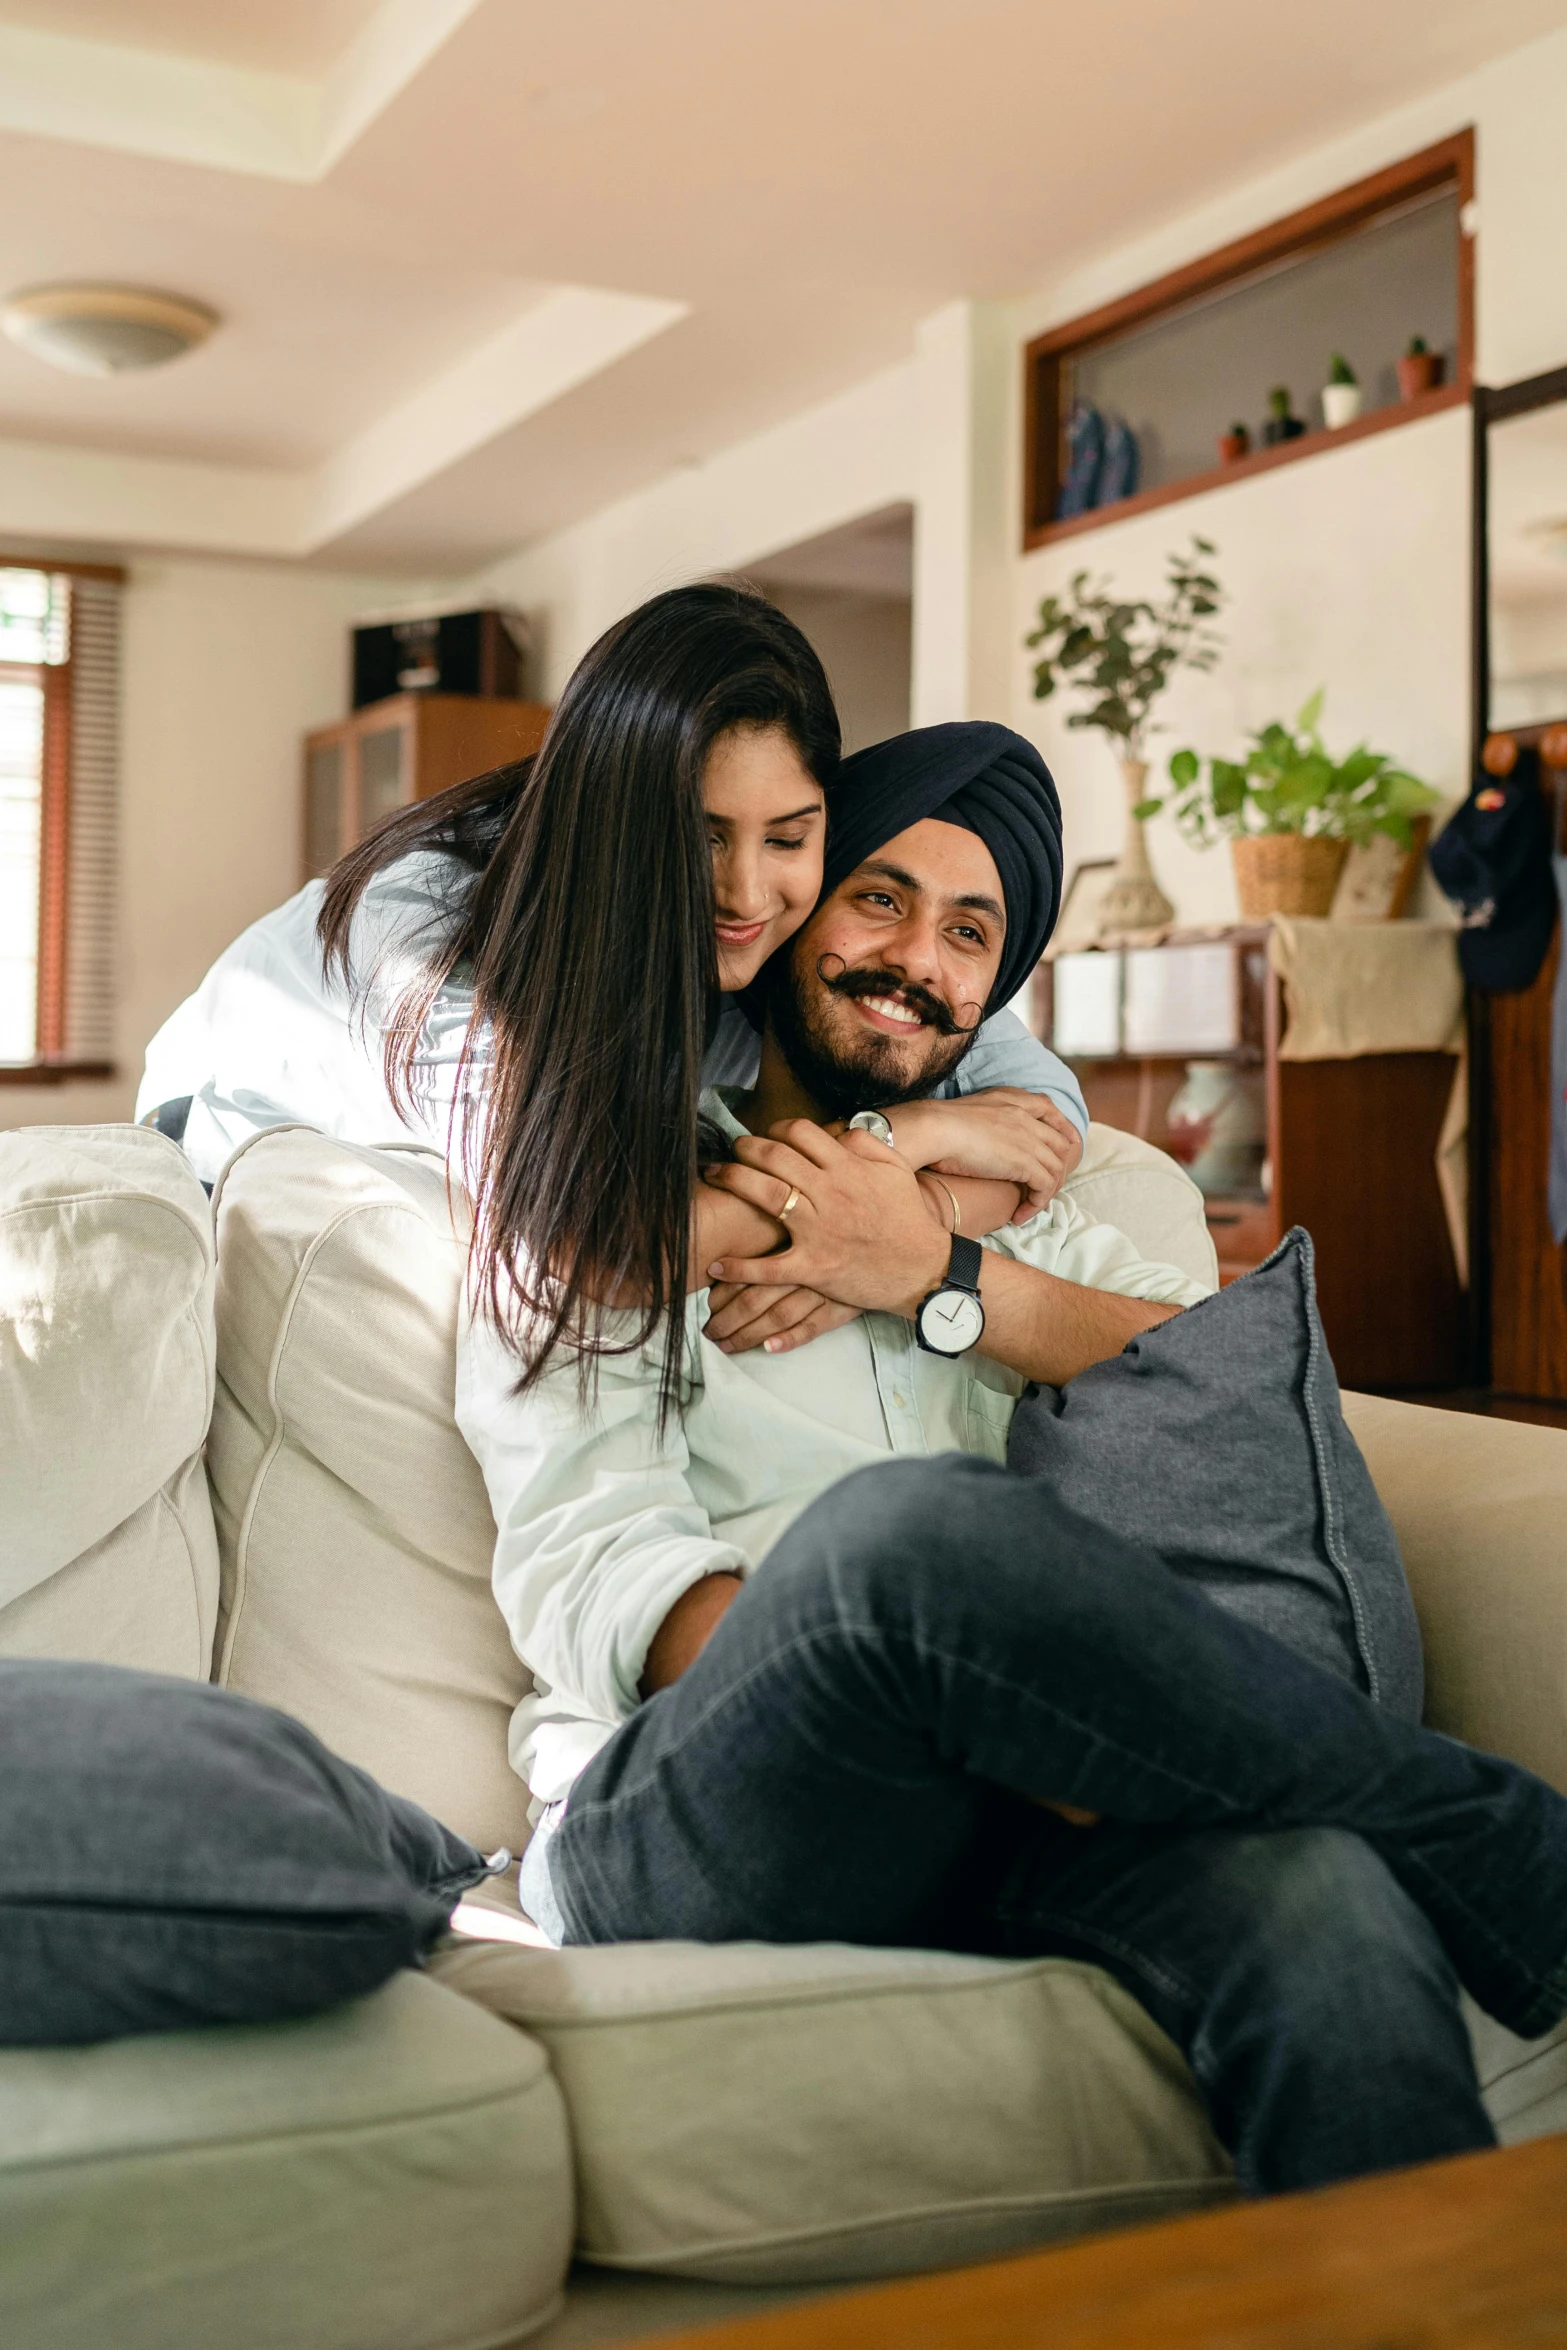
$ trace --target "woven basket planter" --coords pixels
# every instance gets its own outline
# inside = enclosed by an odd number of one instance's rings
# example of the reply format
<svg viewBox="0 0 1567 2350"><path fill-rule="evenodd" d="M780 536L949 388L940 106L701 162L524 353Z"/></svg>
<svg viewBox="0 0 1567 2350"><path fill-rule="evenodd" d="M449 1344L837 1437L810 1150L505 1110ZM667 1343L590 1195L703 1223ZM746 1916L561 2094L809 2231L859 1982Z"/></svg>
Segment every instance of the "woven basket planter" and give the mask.
<svg viewBox="0 0 1567 2350"><path fill-rule="evenodd" d="M1231 848L1241 915L1247 921L1261 921L1275 914L1327 917L1348 851L1348 843L1342 839L1294 834L1257 834L1231 840Z"/></svg>

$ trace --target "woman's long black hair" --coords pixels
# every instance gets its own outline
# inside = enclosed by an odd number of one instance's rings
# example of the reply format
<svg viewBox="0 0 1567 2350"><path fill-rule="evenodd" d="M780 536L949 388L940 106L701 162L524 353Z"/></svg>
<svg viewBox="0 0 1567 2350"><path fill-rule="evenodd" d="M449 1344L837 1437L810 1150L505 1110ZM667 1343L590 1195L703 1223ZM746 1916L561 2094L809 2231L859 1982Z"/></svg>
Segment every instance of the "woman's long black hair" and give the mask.
<svg viewBox="0 0 1567 2350"><path fill-rule="evenodd" d="M524 1362L518 1392L534 1384L562 1340L579 1352L587 1380L598 1357L647 1344L666 1315L659 1417L679 1393L701 1064L718 998L712 865L701 783L715 741L734 726L782 727L813 777L830 784L840 754L839 722L820 662L804 635L775 607L746 587L704 583L656 596L600 637L570 677L537 756L455 787L390 818L332 868L318 926L325 963L362 988L374 976L349 970L352 915L371 877L416 849L445 852L475 876L430 947L418 979L397 997L385 1033L385 1073L394 1101L410 1106L421 1033L440 987L460 968L472 979L475 1009L465 1059L484 1030L492 1053L480 1110L467 1083L463 1153L476 1208L470 1272L475 1300L511 1338ZM635 1338L609 1339L604 1311L633 1300L641 1313Z"/></svg>

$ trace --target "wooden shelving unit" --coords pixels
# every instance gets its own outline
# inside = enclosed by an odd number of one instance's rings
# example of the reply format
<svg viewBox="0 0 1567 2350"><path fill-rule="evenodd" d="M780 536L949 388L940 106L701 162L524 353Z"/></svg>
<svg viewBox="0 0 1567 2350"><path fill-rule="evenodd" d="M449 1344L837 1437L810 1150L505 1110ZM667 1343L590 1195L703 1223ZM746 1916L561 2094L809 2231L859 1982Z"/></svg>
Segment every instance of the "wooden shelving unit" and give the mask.
<svg viewBox="0 0 1567 2350"><path fill-rule="evenodd" d="M1469 398L1472 378L1474 243L1468 220L1474 180L1474 137L1466 130L1200 259L1116 301L1036 337L1026 348L1023 544L1025 551L1191 495L1231 484L1461 404ZM1116 352L1163 322L1195 319L1194 333L1219 332L1227 298L1263 288L1274 307L1292 269L1363 239L1436 199L1451 201L1453 227L1450 302L1453 331L1446 381L1414 398L1370 406L1356 421L1333 431L1317 429L1225 464L1181 465L1178 475L1141 486L1135 494L1063 519L1056 512L1064 465L1064 435L1078 366ZM1229 376L1216 367L1213 388L1213 448L1235 412ZM1295 383L1296 395L1315 393L1316 386ZM1332 342L1320 354L1325 369ZM1140 418L1127 419L1141 433Z"/></svg>
<svg viewBox="0 0 1567 2350"><path fill-rule="evenodd" d="M510 698L407 692L358 709L350 718L307 735L304 745L303 879L320 877L379 820L403 806L538 750L550 717L549 706Z"/></svg>
<svg viewBox="0 0 1567 2350"><path fill-rule="evenodd" d="M1206 1200L1207 1221L1226 1283L1260 1264L1290 1227L1302 1224L1313 1236L1322 1322L1339 1376L1350 1387L1415 1389L1451 1387L1461 1379L1463 1299L1436 1172L1436 1151L1453 1080L1454 1060L1448 1053L1408 1053L1306 1062L1279 1057L1288 1019L1281 982L1258 950L1265 930L1232 931L1246 1002L1237 1046L1229 1053L1200 1048L1162 1054L1073 1059L1091 1117L1168 1148L1167 1114L1190 1060L1229 1059L1263 1069L1267 1104L1266 1190ZM1045 963L1036 977L1031 1013L1037 1033L1053 1034L1051 966Z"/></svg>

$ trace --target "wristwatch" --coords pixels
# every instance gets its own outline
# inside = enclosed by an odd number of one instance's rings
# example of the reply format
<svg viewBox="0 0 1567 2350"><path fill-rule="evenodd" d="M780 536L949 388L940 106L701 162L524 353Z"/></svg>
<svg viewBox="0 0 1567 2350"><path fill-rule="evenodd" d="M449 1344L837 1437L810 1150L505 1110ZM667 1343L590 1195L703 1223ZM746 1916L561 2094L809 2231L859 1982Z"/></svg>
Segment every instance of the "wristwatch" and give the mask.
<svg viewBox="0 0 1567 2350"><path fill-rule="evenodd" d="M868 1133L889 1147L894 1147L894 1135L889 1120L881 1110L869 1109L854 1114L847 1122L850 1129Z"/></svg>
<svg viewBox="0 0 1567 2350"><path fill-rule="evenodd" d="M954 1358L972 1349L985 1330L985 1315L978 1288L983 1255L979 1241L957 1233L951 1237L948 1269L944 1281L920 1302L915 1318L915 1335L922 1350Z"/></svg>

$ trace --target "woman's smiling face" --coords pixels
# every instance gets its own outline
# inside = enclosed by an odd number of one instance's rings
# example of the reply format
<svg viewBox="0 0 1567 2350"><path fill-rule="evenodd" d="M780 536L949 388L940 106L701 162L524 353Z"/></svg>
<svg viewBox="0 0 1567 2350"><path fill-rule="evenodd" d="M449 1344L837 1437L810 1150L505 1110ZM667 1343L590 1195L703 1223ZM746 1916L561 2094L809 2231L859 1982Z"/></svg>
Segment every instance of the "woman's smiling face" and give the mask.
<svg viewBox="0 0 1567 2350"><path fill-rule="evenodd" d="M709 754L703 777L703 793L712 848L719 984L726 994L746 987L778 947L801 927L815 906L822 879L826 821L824 795L784 728L741 726L720 736Z"/></svg>

